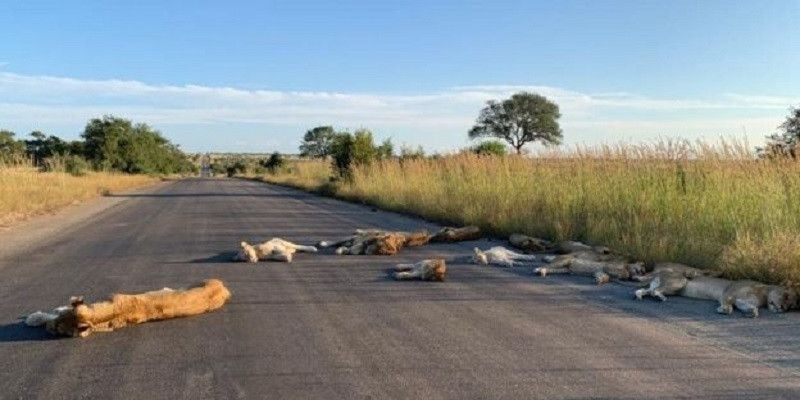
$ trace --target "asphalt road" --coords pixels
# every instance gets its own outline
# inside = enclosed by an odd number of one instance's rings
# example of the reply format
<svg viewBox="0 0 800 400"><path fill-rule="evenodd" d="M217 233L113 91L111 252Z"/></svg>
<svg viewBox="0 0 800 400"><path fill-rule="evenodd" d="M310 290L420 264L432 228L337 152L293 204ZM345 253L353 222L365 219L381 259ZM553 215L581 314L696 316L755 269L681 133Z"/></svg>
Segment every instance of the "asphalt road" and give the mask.
<svg viewBox="0 0 800 400"><path fill-rule="evenodd" d="M345 234L359 226L397 229L436 228L424 221L264 184L240 180L188 179L161 187L154 192L136 194L80 224L43 239L25 251L4 248L0 257L0 398L200 399L205 398L415 398L419 399L524 398L744 398L800 398L800 312L753 319L715 315L713 303L674 298L666 303L631 300L631 288L616 285L594 286L589 278L567 277L538 278L527 268L506 269L451 263L447 283L395 282L387 279L387 269L397 262L468 254L473 245L490 246L489 241L408 249L395 257L316 255L300 254L292 264L265 262L254 265L227 261L240 240L262 241L274 236L307 244ZM98 300L115 291L133 292L184 286L209 277L219 277L227 283L234 296L223 310L196 317L144 324L84 339L49 339L41 330L22 326L18 316L63 304L71 294Z"/></svg>

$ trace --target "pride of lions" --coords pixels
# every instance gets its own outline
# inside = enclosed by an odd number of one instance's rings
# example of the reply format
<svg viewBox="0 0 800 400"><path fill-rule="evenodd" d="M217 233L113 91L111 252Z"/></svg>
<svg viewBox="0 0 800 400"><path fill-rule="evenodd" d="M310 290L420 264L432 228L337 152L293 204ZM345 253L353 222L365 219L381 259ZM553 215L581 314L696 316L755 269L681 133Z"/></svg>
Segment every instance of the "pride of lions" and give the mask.
<svg viewBox="0 0 800 400"><path fill-rule="evenodd" d="M502 246L495 246L483 251L476 246L468 260L474 264L513 267L545 263L532 271L542 277L552 274L570 274L594 278L597 284L616 282L637 287L633 295L640 300L648 296L664 301L673 295L718 301L718 313L731 314L735 308L749 316L758 317L760 308L766 308L775 313L800 308L799 294L791 288L746 280L733 281L721 278L719 273L675 263L658 263L648 270L643 262L634 262L602 246L591 246L575 241L554 242L519 234L509 236L509 245L523 252L517 252ZM69 306L61 306L50 312L37 311L27 316L25 323L30 326L43 326L53 335L71 337L85 337L95 332L108 332L133 324L202 314L221 308L232 295L221 280L210 279L191 288L178 290L168 288L137 294L113 294L109 300L88 304L80 297L71 297ZM317 243L319 248L334 248L334 253L341 255L394 255L406 247L422 246L432 242L450 243L480 239L482 235L478 227L468 226L459 228L446 227L431 235L426 231L410 232L373 229L357 229L351 236ZM254 263L269 260L291 263L298 252L318 253L317 247L296 244L279 238L274 238L259 244L241 243L232 260ZM445 281L447 268L445 259L436 258L409 264L397 264L390 275L397 280Z"/></svg>

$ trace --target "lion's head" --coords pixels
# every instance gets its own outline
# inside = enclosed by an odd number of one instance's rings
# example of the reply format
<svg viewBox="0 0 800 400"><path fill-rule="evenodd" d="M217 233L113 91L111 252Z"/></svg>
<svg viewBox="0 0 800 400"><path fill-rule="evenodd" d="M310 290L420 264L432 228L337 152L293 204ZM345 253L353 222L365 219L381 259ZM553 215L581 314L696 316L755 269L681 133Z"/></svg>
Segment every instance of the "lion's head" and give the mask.
<svg viewBox="0 0 800 400"><path fill-rule="evenodd" d="M630 276L638 276L646 274L646 270L645 265L643 262L634 262L636 263L631 263L627 265L627 269Z"/></svg>
<svg viewBox="0 0 800 400"><path fill-rule="evenodd" d="M475 247L473 250L474 252L472 259L473 263L477 264L488 265L489 263L488 258L485 252L482 252L479 248Z"/></svg>
<svg viewBox="0 0 800 400"><path fill-rule="evenodd" d="M790 310L794 308L798 305L798 295L796 291L792 289L780 286L774 286L769 290L767 298L767 305L769 310L773 312L782 312Z"/></svg>
<svg viewBox="0 0 800 400"><path fill-rule="evenodd" d="M432 260L433 266L434 278L440 282L445 280L446 270L447 270L445 260L443 259L436 259Z"/></svg>
<svg viewBox="0 0 800 400"><path fill-rule="evenodd" d="M254 263L258 262L259 260L255 247L251 245L246 242L242 241L240 244L241 248L234 257L234 261L245 261L249 262Z"/></svg>
<svg viewBox="0 0 800 400"><path fill-rule="evenodd" d="M47 331L53 335L69 337L87 337L91 332L91 326L82 319L79 315L82 308L86 308L82 297L73 297L69 300L71 305L60 309L58 315L55 319L48 321L45 326Z"/></svg>

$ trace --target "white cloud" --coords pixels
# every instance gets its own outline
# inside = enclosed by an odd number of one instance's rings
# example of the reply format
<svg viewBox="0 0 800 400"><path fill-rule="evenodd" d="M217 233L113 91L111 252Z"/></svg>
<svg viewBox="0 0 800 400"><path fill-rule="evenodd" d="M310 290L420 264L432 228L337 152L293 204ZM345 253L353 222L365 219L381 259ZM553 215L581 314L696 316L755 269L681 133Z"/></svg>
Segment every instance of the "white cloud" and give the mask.
<svg viewBox="0 0 800 400"><path fill-rule="evenodd" d="M194 126L194 136L188 139L223 147L236 142L237 138L219 136L220 128L228 124L251 124L254 132L268 125L294 129L270 140L286 144L284 150L293 149L302 130L310 126L323 123L350 128L365 126L392 134L397 141L443 149L463 145L468 129L486 100L503 98L521 90L537 92L557 102L563 114L562 122L568 142L586 141L593 142L618 140L622 135L637 138L659 135L678 135L694 137L726 135L747 133L755 138L773 131L786 114L787 107L800 102L800 97L725 93L710 99L675 99L655 98L623 92L593 94L547 86L498 85L464 86L411 95L298 91L251 90L229 87L153 85L131 80L86 80L61 77L23 75L0 71L0 121L27 128L43 124L77 130L90 118L105 114L113 114L156 125L169 135L171 126ZM189 149L193 143L184 143Z"/></svg>

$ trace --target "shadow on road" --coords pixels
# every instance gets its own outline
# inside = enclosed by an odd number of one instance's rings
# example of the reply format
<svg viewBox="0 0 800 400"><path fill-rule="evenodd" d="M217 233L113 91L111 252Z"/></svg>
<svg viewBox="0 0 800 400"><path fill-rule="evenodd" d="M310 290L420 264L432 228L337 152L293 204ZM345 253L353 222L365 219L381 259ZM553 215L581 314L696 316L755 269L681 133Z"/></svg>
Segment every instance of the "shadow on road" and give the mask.
<svg viewBox="0 0 800 400"><path fill-rule="evenodd" d="M234 262L233 257L238 253L235 251L225 251L209 257L193 259L181 262L173 262L182 264L187 263L197 264L212 263L229 263Z"/></svg>
<svg viewBox="0 0 800 400"><path fill-rule="evenodd" d="M31 327L27 326L22 322L18 322L14 323L0 325L0 343L5 342L16 342L35 341L54 340L56 338L49 334L44 328L38 327Z"/></svg>

